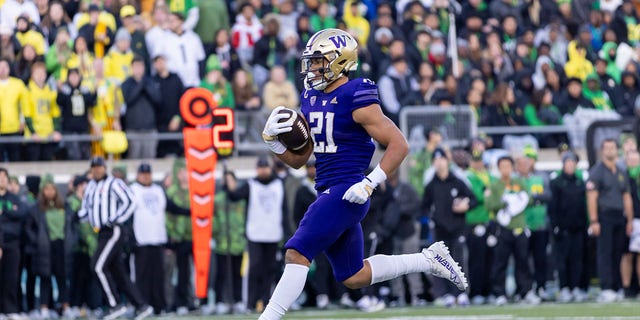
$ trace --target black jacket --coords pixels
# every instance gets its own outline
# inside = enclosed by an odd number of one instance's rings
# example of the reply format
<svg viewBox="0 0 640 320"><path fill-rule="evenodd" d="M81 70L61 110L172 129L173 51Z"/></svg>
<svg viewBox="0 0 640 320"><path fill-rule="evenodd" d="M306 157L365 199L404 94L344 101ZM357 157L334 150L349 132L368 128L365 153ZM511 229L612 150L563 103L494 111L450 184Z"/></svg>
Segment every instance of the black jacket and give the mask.
<svg viewBox="0 0 640 320"><path fill-rule="evenodd" d="M185 88L180 78L174 73L170 73L165 79L156 74L152 79L157 82L159 86L161 100L159 104L159 109L156 115L156 121L159 132L164 132L168 131L168 126L172 118L176 115L180 115L180 100Z"/></svg>
<svg viewBox="0 0 640 320"><path fill-rule="evenodd" d="M316 200L317 196L314 186L312 182L305 181L301 185L296 192L294 203L293 214L295 224L298 226L309 206Z"/></svg>
<svg viewBox="0 0 640 320"><path fill-rule="evenodd" d="M436 175L425 187L422 204L423 212L428 213L435 223L437 228L452 236L464 232L465 224L465 213L454 213L452 207L454 198L469 198L469 209L476 207L477 201L473 193L466 184L452 173L450 172L448 176L443 181Z"/></svg>
<svg viewBox="0 0 640 320"><path fill-rule="evenodd" d="M407 183L400 182L395 188L387 184L387 193L389 197L383 216L383 225L386 232L390 235L398 239L406 239L415 233L415 223L420 211L420 197L412 186Z"/></svg>
<svg viewBox="0 0 640 320"><path fill-rule="evenodd" d="M0 227L2 230L4 246L15 245L19 245L24 227L24 223L27 213L27 208L25 204L21 202L17 196L8 192L6 194L0 196L0 209L2 213L0 216Z"/></svg>
<svg viewBox="0 0 640 320"><path fill-rule="evenodd" d="M563 115L570 113L572 114L578 107L587 108L591 108L591 109L595 108L592 102L584 97L582 94L577 98L571 97L568 93L566 89L560 95L556 101L555 104Z"/></svg>
<svg viewBox="0 0 640 320"><path fill-rule="evenodd" d="M88 117L89 109L95 105L96 101L96 94L90 91L86 87L73 88L66 82L58 91L57 99L56 101L60 109L62 118L62 131L69 133L89 133L89 121ZM74 108L73 98L75 96L82 96L83 105L76 105Z"/></svg>
<svg viewBox="0 0 640 320"><path fill-rule="evenodd" d="M78 30L78 36L81 36L85 38L87 43L88 49L91 52L95 54L95 32L96 26L89 23L87 23ZM104 53L106 53L114 42L114 33L108 26L106 29L106 35L109 40L109 44L105 45Z"/></svg>
<svg viewBox="0 0 640 320"><path fill-rule="evenodd" d="M548 213L552 229L560 231L567 230L575 231L586 230L587 224L586 189L585 182L574 174L571 177L563 173L550 182L550 187L552 195L552 199L548 204Z"/></svg>
<svg viewBox="0 0 640 320"><path fill-rule="evenodd" d="M25 246L25 254L32 257L31 261L32 265L30 266L35 274L41 276L45 277L50 275L51 267L51 244L49 236L48 225L46 219L46 213L41 210L38 205L34 205L29 211L25 226L26 239L27 239Z"/></svg>
<svg viewBox="0 0 640 320"><path fill-rule="evenodd" d="M129 77L121 86L123 95L127 108L125 116L126 130L150 130L157 129L156 120L156 115L159 110L162 97L158 84L151 78L145 76L140 82L136 81L133 77Z"/></svg>

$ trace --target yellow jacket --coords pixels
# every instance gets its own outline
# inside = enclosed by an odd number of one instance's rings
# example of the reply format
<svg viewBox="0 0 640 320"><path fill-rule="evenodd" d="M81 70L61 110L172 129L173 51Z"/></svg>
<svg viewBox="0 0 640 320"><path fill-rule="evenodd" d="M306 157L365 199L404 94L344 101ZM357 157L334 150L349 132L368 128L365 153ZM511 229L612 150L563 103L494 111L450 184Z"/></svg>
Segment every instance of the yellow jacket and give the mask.
<svg viewBox="0 0 640 320"><path fill-rule="evenodd" d="M105 77L114 81L119 84L123 83L132 73L131 65L134 57L134 53L130 50L124 53L117 50L114 46L107 54L104 59L104 69Z"/></svg>
<svg viewBox="0 0 640 320"><path fill-rule="evenodd" d="M576 47L576 41L571 41L567 47L568 57L569 59L565 65L565 73L568 78L578 78L584 82L588 75L594 72L594 68L592 63L586 59L586 52L579 52Z"/></svg>
<svg viewBox="0 0 640 320"><path fill-rule="evenodd" d="M21 126L24 122L22 118L23 109L29 104L29 95L25 85L22 81L11 76L7 81L0 82L0 104L0 134L13 134L21 132Z"/></svg>
<svg viewBox="0 0 640 320"><path fill-rule="evenodd" d="M353 2L353 0L346 0L344 4L343 11L343 19L348 29L353 32L356 39L357 39L359 47L366 47L366 46L370 31L370 25L368 21L361 15L355 17L351 12L351 5Z"/></svg>
<svg viewBox="0 0 640 320"><path fill-rule="evenodd" d="M93 83L95 77L94 62L95 58L91 53L87 52L85 54L79 55L75 53L72 53L70 58L67 62L66 66L61 69L59 82L65 82L67 79L68 70L72 68L78 68L80 71L83 80L82 85L87 87L90 91L95 89L95 83Z"/></svg>
<svg viewBox="0 0 640 320"><path fill-rule="evenodd" d="M16 38L23 47L27 45L31 45L35 50L38 55L44 55L46 52L46 42L42 34L34 30L30 30L24 33L16 32L15 34Z"/></svg>
<svg viewBox="0 0 640 320"><path fill-rule="evenodd" d="M102 23L106 25L111 31L116 32L117 28L116 20L114 16L110 13L106 11L100 11L98 18L98 23ZM79 17L77 21L77 25L76 27L79 31L81 27L90 22L90 18L88 13L82 13Z"/></svg>
<svg viewBox="0 0 640 320"><path fill-rule="evenodd" d="M59 120L61 113L59 107L56 102L57 92L52 90L47 84L44 88L40 88L35 82L30 81L28 88L29 92L29 102L23 111L25 119L29 122L30 121L36 134L41 137L46 137L50 135L56 130L55 125L55 121ZM25 137L29 137L31 134L30 130L25 130Z"/></svg>
<svg viewBox="0 0 640 320"><path fill-rule="evenodd" d="M94 123L99 125L102 129L111 129L109 124L113 121L116 114L116 108L120 108L124 100L120 87L112 81L103 79L96 83L97 102L95 107L91 109L92 119Z"/></svg>

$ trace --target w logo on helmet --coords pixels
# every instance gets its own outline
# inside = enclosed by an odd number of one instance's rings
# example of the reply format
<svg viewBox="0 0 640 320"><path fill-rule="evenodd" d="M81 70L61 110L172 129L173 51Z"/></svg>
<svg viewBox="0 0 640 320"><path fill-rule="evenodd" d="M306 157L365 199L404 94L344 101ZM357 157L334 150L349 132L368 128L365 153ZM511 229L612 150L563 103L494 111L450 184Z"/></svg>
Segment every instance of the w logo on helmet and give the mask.
<svg viewBox="0 0 640 320"><path fill-rule="evenodd" d="M328 39L332 41L336 48L340 48L347 45L347 35L339 35L337 36L332 36L328 38Z"/></svg>

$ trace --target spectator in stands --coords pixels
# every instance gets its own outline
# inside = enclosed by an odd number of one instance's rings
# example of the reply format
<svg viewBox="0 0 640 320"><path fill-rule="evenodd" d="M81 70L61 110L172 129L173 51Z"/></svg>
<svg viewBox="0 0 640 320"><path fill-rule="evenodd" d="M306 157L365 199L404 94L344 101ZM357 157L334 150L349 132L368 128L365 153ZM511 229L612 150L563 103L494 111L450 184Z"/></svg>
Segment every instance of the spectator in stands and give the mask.
<svg viewBox="0 0 640 320"><path fill-rule="evenodd" d="M280 27L277 16L273 14L264 16L264 27L262 37L255 43L253 61L253 71L254 81L261 90L269 78L269 73L272 67L281 63L285 53L286 53L286 49L278 37Z"/></svg>
<svg viewBox="0 0 640 320"><path fill-rule="evenodd" d="M295 10L297 2L290 0L283 0L279 2L277 17L280 27L278 36L281 41L284 41L286 31L297 30L297 21L300 14Z"/></svg>
<svg viewBox="0 0 640 320"><path fill-rule="evenodd" d="M46 81L46 66L42 63L35 63L32 69L31 79L28 86L29 94L29 104L23 107L23 112L25 120L25 124L28 129L28 135L34 142L26 146L27 161L52 161L57 148L57 144L61 139L61 113L56 101L56 92L50 88Z"/></svg>
<svg viewBox="0 0 640 320"><path fill-rule="evenodd" d="M42 61L42 56L37 55L33 46L28 44L22 47L21 51L15 64L15 71L16 77L23 81L27 86L31 75L31 68L34 63Z"/></svg>
<svg viewBox="0 0 640 320"><path fill-rule="evenodd" d="M36 6L33 1L27 0L7 0L3 3L0 16L0 20L4 24L8 26L12 29L16 27L17 20L19 16L24 14L29 20L36 24L40 24L40 15Z"/></svg>
<svg viewBox="0 0 640 320"><path fill-rule="evenodd" d="M593 73L587 76L585 84L583 86L582 94L584 97L592 102L596 109L604 111L613 110L614 108L611 100L608 94L602 90L600 86L600 82L596 73Z"/></svg>
<svg viewBox="0 0 640 320"><path fill-rule="evenodd" d="M157 142L156 115L160 107L161 99L161 94L159 86L151 77L145 75L145 67L143 58L136 56L133 60L131 67L132 69L132 76L128 78L122 85L122 92L127 108L125 115L125 129L127 133L136 135L139 137L129 140L128 157L132 159L150 159L155 158L156 154Z"/></svg>
<svg viewBox="0 0 640 320"><path fill-rule="evenodd" d="M169 239L169 247L175 255L175 265L177 268L177 284L173 293L173 297L174 305L170 308L175 309L178 315L182 316L187 314L189 310L194 308L193 291L191 288L191 267L190 262L192 258L192 235L190 202L189 187L189 179L185 159L179 158L174 161L172 169L172 184L166 189L167 203L167 213L166 220ZM173 265L169 268L173 271Z"/></svg>
<svg viewBox="0 0 640 320"><path fill-rule="evenodd" d="M617 300L616 290L621 290L620 263L624 247L625 230L628 236L632 231L633 208L632 199L630 193L628 176L616 163L618 156L618 146L616 141L612 139L605 139L601 145L601 160L589 170L589 179L586 184L587 194L587 206L590 224L589 228L592 235L597 238L597 270L601 288L601 292L597 300L598 302L611 303Z"/></svg>
<svg viewBox="0 0 640 320"><path fill-rule="evenodd" d="M117 85L121 85L127 78L131 76L132 72L131 68L134 55L133 51L131 49L131 35L127 29L121 28L117 31L114 39L115 43L104 57L104 76Z"/></svg>
<svg viewBox="0 0 640 320"><path fill-rule="evenodd" d="M95 77L95 71L93 68L95 57L89 50L87 45L87 41L83 36L79 35L74 41L73 52L65 67L62 71L60 81L63 82L67 80L67 73L69 68L77 68L82 76L83 80L89 81ZM90 83L82 83L86 86L91 87Z"/></svg>
<svg viewBox="0 0 640 320"><path fill-rule="evenodd" d="M602 47L599 53L599 57L605 60L607 63L606 73L612 78L614 79L617 84L620 84L622 71L618 67L616 64L616 55L618 47L615 42L606 42Z"/></svg>
<svg viewBox="0 0 640 320"><path fill-rule="evenodd" d="M561 94L558 99L556 104L563 115L568 114L573 114L576 110L578 108L592 109L595 108L592 102L584 97L582 93L582 81L578 78L569 78L566 87Z"/></svg>
<svg viewBox="0 0 640 320"><path fill-rule="evenodd" d="M100 19L101 12L102 10L95 4L91 4L88 9L89 17L89 21L81 27L79 28L78 35L86 39L88 50L98 58L102 58L112 44L114 36L112 28L109 27L106 22Z"/></svg>
<svg viewBox="0 0 640 320"><path fill-rule="evenodd" d="M241 66L238 54L235 49L231 46L230 42L229 31L225 29L220 29L215 34L215 41L212 49L207 51L207 56L214 54L218 56L225 78L229 80L233 79L233 75L241 68Z"/></svg>
<svg viewBox="0 0 640 320"><path fill-rule="evenodd" d="M51 44L45 57L47 72L53 76L56 81L60 81L62 69L66 67L67 61L71 58L72 50L70 43L71 38L68 29L63 27L56 29L56 35L55 42Z"/></svg>
<svg viewBox="0 0 640 320"><path fill-rule="evenodd" d="M459 89L458 82L452 73L448 73L444 79L444 86L436 90L429 101L433 104L440 105L453 105L461 103L462 99L459 95L462 93Z"/></svg>
<svg viewBox="0 0 640 320"><path fill-rule="evenodd" d="M487 122L482 125L491 126L517 126L524 123L523 113L517 114L515 103L515 96L512 88L507 83L499 83L487 101L486 117L482 117ZM497 147L501 146L502 135L493 135L492 138L494 141L498 142Z"/></svg>
<svg viewBox="0 0 640 320"><path fill-rule="evenodd" d="M167 3L170 12L180 14L183 18L184 16L182 29L192 31L196 26L200 20L200 13L198 5L198 2L194 1L182 0L168 0Z"/></svg>
<svg viewBox="0 0 640 320"><path fill-rule="evenodd" d="M216 45L217 33L221 30L225 30L227 37L230 29L230 19L228 2L221 0L215 0L213 1L198 2L198 6L200 18L194 30L198 35L202 41L208 56Z"/></svg>
<svg viewBox="0 0 640 320"><path fill-rule="evenodd" d="M581 81L585 81L588 75L594 72L593 64L587 59L587 50L584 44L575 40L570 42L567 48L568 55L569 59L565 65L564 68L565 73L568 78L576 78Z"/></svg>
<svg viewBox="0 0 640 320"><path fill-rule="evenodd" d="M99 308L101 295L95 273L91 269L90 261L97 248L97 235L91 226L88 221L78 221L76 217L81 207L84 190L88 181L84 175L78 175L73 178L71 192L67 197L65 201L66 214L68 218L67 221L73 223L72 230L76 230L77 242L74 242L72 249L72 271L70 281L70 302L74 313L79 313L79 308L89 308L85 312L88 314Z"/></svg>
<svg viewBox="0 0 640 320"><path fill-rule="evenodd" d="M600 86L608 95L612 97L615 93L616 89L620 87L616 81L607 73L607 66L608 64L606 60L599 57L600 58L596 59L594 67L600 81Z"/></svg>
<svg viewBox="0 0 640 320"><path fill-rule="evenodd" d="M8 318L19 317L20 307L19 295L17 289L20 285L20 276L21 272L20 267L22 251L21 240L24 230L24 223L27 213L27 207L19 200L17 196L8 191L9 175L6 169L0 167L0 203L3 208L3 213L0 217L0 227L2 231L3 238L2 243L2 256L0 260L0 299L4 302L0 306L0 313L7 315ZM0 72L2 67L0 61Z"/></svg>
<svg viewBox="0 0 640 320"><path fill-rule="evenodd" d="M176 132L180 129L181 124L180 111L180 98L185 90L182 82L178 75L169 71L165 57L161 55L154 56L153 64L155 72L153 79L159 86L161 98L160 106L156 115L157 128L159 133ZM157 156L162 157L169 155L179 155L183 152L179 142L174 140L163 140L158 141Z"/></svg>
<svg viewBox="0 0 640 320"><path fill-rule="evenodd" d="M110 79L106 79L103 60L97 58L94 62L96 95L96 104L92 111L92 118L91 129L93 134L97 135L101 135L103 131L107 131L112 130L121 131L122 129L120 118L120 111L124 101L119 83ZM103 153L100 143L94 143L93 147L94 151L94 155Z"/></svg>
<svg viewBox="0 0 640 320"><path fill-rule="evenodd" d="M269 111L279 106L284 106L290 108L297 108L299 101L299 94L293 83L286 79L286 74L285 70L282 66L276 65L270 71L270 78L264 87L263 93L264 105Z"/></svg>
<svg viewBox="0 0 640 320"><path fill-rule="evenodd" d="M620 86L615 86L613 92L610 96L617 112L623 117L633 116L637 99L640 95L640 84L637 76L633 73L624 71L621 77L622 80Z"/></svg>
<svg viewBox="0 0 640 320"><path fill-rule="evenodd" d="M250 2L243 2L238 8L238 13L231 31L232 33L232 41L231 43L238 53L239 59L244 67L248 66L254 58L254 46L261 37L263 27L256 15L256 10Z"/></svg>
<svg viewBox="0 0 640 320"><path fill-rule="evenodd" d="M45 53L45 48L47 47L47 43L42 34L34 29L29 19L26 15L22 15L18 17L17 23L15 35L14 35L21 45L22 46L31 45L35 50L37 55L43 56Z"/></svg>
<svg viewBox="0 0 640 320"><path fill-rule="evenodd" d="M246 307L242 300L242 256L245 249L247 241L245 235L245 223L246 201L243 200L234 202L229 201L226 192L217 192L215 198L215 211L216 222L213 227L213 238L216 242L215 254L216 268L215 292L216 302L216 315L226 314L233 310L233 313L240 314L246 312ZM225 175L234 175L233 172L226 172Z"/></svg>
<svg viewBox="0 0 640 320"><path fill-rule="evenodd" d="M0 133L4 136L21 136L24 128L23 112L20 106L26 106L29 102L29 96L28 91L23 82L16 78L10 76L10 62L5 59L0 59L0 89L3 93L0 97L0 114L3 114L0 118ZM4 143L0 145L0 158L4 161L16 161L20 160L20 144L14 143Z"/></svg>
<svg viewBox="0 0 640 320"><path fill-rule="evenodd" d="M166 199L163 189L159 186L154 184L152 178L151 165L147 163L140 163L136 180L130 187L135 197L137 204L133 217L133 230L137 246L135 253L135 282L138 287L143 298L150 303L156 314L160 314L166 307L164 288L164 283L158 280L164 278L164 252L167 241L167 234L165 224Z"/></svg>
<svg viewBox="0 0 640 320"><path fill-rule="evenodd" d="M235 108L238 110L253 110L260 109L262 106L260 97L257 93L257 88L253 85L247 72L243 69L238 69L235 73L233 77L232 86L233 93L235 100Z"/></svg>
<svg viewBox="0 0 640 320"><path fill-rule="evenodd" d="M417 79L409 68L408 64L405 58L401 57L395 57L384 75L380 79L378 84L380 88L380 96L384 112L392 120L397 124L399 120L399 114L401 109L408 105L420 105L424 103L419 92L419 85Z"/></svg>
<svg viewBox="0 0 640 320"><path fill-rule="evenodd" d="M139 29L135 20L137 16L135 7L131 5L125 5L120 10L119 16L122 22L122 28L126 29L130 35L130 48L134 55L140 55L145 61L145 69L147 73L151 70L150 55L146 43L144 30ZM117 45L117 38L116 43Z"/></svg>
<svg viewBox="0 0 640 320"><path fill-rule="evenodd" d="M495 234L497 241L494 253L494 259L491 272L493 285L492 292L496 297L495 305L503 305L507 303L505 287L506 271L509 260L512 255L515 261L515 276L517 287L516 293L527 303L536 305L540 303L540 299L532 289L532 276L528 261L528 250L529 244L528 235L525 231L526 227L525 213L521 212L505 212L506 204L504 195L511 194L519 194L520 198L527 190L524 180L512 177L514 165L513 159L508 156L502 156L497 162L500 177L490 183L488 197L484 199L486 208L495 215L500 215L504 218L499 220Z"/></svg>
<svg viewBox="0 0 640 320"><path fill-rule="evenodd" d="M318 4L317 10L311 15L310 20L311 29L315 32L325 29L330 28L336 28L337 24L336 20L330 13L330 7L329 3L323 1Z"/></svg>
<svg viewBox="0 0 640 320"><path fill-rule="evenodd" d="M232 88L230 83L224 76L222 72L222 67L217 55L210 55L206 62L206 75L200 83L200 87L204 88L213 93L214 100L216 101L218 107L231 108L235 107Z"/></svg>
<svg viewBox="0 0 640 320"><path fill-rule="evenodd" d="M491 284L490 277L485 276L491 271L492 261L492 250L487 241L489 235L490 221L490 216L489 212L485 206L485 195L493 178L488 171L482 159L483 154L483 150L476 145L472 145L470 166L467 171L467 178L470 184L470 187L477 201L477 205L469 210L465 216L466 224L466 239L465 243L469 254L468 258L469 282L469 294L472 304L477 305L484 304L487 300L491 291Z"/></svg>
<svg viewBox="0 0 640 320"><path fill-rule="evenodd" d="M246 199L247 203L246 236L248 240L249 262L249 271L248 276L249 287L248 292L249 296L247 307L261 313L267 301L274 281L277 268L276 256L278 249L278 244L283 238L284 231L283 220L286 210L286 204L284 183L274 175L271 164L267 156L261 156L257 163L257 177L249 180L239 188L235 179L230 175L225 176L225 184L230 201Z"/></svg>
<svg viewBox="0 0 640 320"><path fill-rule="evenodd" d="M585 183L582 178L577 175L576 168L579 159L573 152L569 151L563 154L562 158L563 170L550 184L552 198L548 205L548 212L555 245L555 251L557 258L557 268L560 291L557 301L565 303L572 301L580 302L585 298L580 289L580 283L582 275L585 271L583 260L587 227L586 202Z"/></svg>
<svg viewBox="0 0 640 320"><path fill-rule="evenodd" d="M148 52L153 58L159 54L158 50L162 47L163 42L167 40L165 37L169 29L168 20L169 13L166 4L162 1L156 1L152 13L153 23L153 27L146 31L145 36L145 41Z"/></svg>
<svg viewBox="0 0 640 320"><path fill-rule="evenodd" d="M185 87L197 87L200 83L200 65L206 58L202 42L194 32L183 28L184 17L180 13L172 12L169 17L169 28L171 32L170 36L164 38L161 49L155 53L162 53L166 58L169 69L180 77Z"/></svg>
<svg viewBox="0 0 640 320"><path fill-rule="evenodd" d="M59 30L64 29L68 31L72 26L71 22L68 15L64 10L62 3L57 1L53 1L49 4L48 11L42 20L40 27L44 34L47 41L48 46L52 46L55 42Z"/></svg>
<svg viewBox="0 0 640 320"><path fill-rule="evenodd" d="M56 101L61 111L62 119L62 135L73 134L89 134L89 124L91 120L90 110L95 104L96 98L96 94L85 87L81 85L83 79L78 68L71 68L68 72L67 81L58 89L58 93ZM90 146L88 142L69 141L64 143L68 159L73 160L79 160L89 158Z"/></svg>
<svg viewBox="0 0 640 320"><path fill-rule="evenodd" d="M21 47L17 39L13 36L14 32L8 25L4 24L0 24L0 59L7 59L11 64L15 61Z"/></svg>

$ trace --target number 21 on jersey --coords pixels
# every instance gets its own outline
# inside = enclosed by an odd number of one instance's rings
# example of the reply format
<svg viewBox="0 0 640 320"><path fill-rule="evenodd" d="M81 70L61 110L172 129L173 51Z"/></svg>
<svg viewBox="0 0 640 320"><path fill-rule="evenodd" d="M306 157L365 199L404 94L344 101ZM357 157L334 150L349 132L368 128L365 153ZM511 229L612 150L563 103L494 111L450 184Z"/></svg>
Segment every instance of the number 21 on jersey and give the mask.
<svg viewBox="0 0 640 320"><path fill-rule="evenodd" d="M316 112L309 112L309 121L313 142L314 140L314 152L319 153L337 153L337 147L333 138L334 120L334 112ZM317 135L321 135L324 131L324 141L320 140Z"/></svg>

